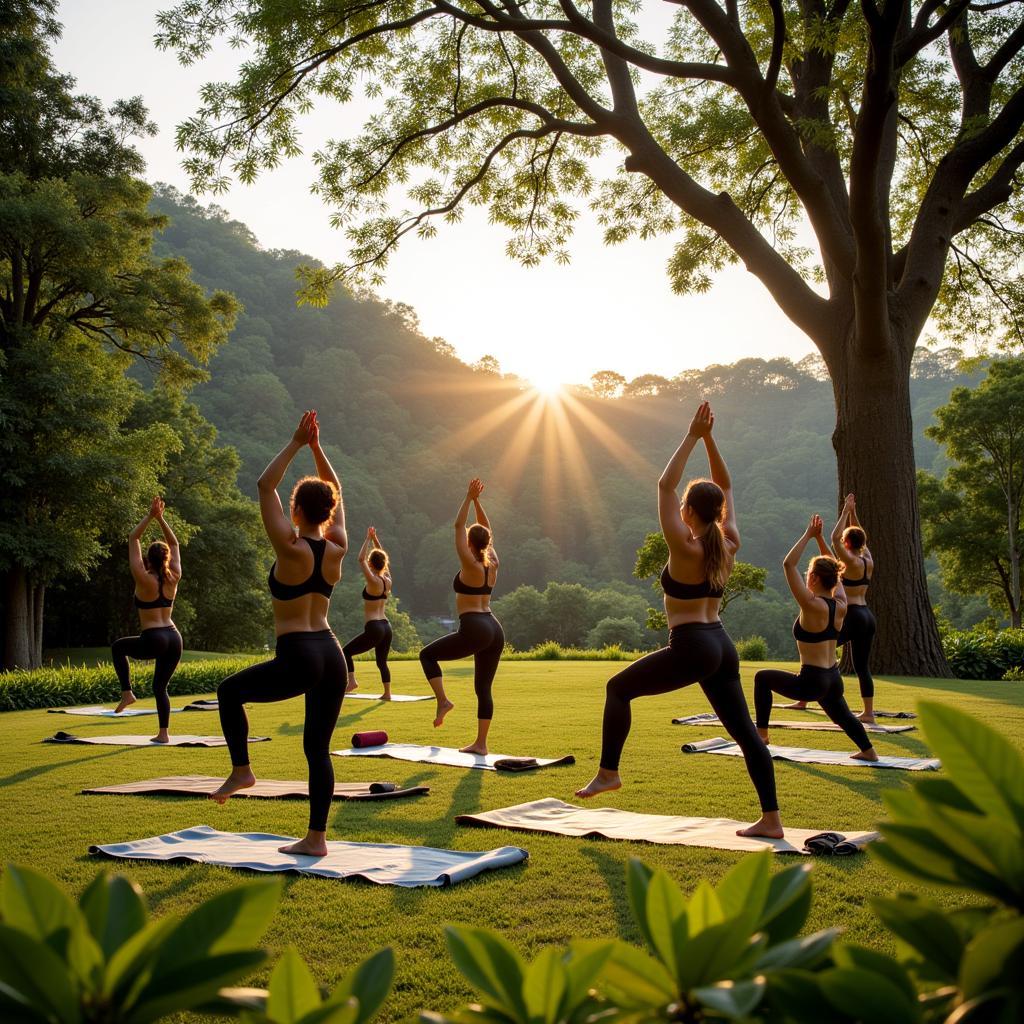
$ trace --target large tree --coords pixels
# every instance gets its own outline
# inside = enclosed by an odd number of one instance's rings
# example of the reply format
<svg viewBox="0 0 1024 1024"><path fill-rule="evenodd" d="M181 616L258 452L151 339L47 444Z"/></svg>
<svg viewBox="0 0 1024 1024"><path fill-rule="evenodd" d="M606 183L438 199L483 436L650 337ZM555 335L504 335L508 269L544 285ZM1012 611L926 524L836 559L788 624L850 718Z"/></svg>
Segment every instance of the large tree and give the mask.
<svg viewBox="0 0 1024 1024"><path fill-rule="evenodd" d="M946 673L925 584L915 483L909 391L911 355L930 316L954 334L988 323L1018 335L1023 291L1015 275L1023 238L1011 228L1021 213L1019 170L1024 162L1024 25L1022 0L749 0L680 0L660 47L645 41L634 20L643 7L631 1L517 0L191 0L162 15L159 42L197 60L223 35L250 48L235 80L208 86L198 114L179 129L197 185L219 187L234 173L247 181L299 150L297 115L323 97L346 103L361 88L380 103L362 131L325 145L317 155L318 189L351 239L350 257L335 267L308 269L305 294L321 299L338 278L374 280L404 234L428 234L468 203L481 204L513 233L508 252L527 263L565 255L580 200L595 207L610 242L665 232L679 237L670 268L674 288L705 290L720 267L739 260L758 278L784 313L815 342L828 368L835 391L839 493L855 492L879 567L871 592L879 620L876 667L886 672ZM625 158L602 181L595 157L609 144Z"/></svg>

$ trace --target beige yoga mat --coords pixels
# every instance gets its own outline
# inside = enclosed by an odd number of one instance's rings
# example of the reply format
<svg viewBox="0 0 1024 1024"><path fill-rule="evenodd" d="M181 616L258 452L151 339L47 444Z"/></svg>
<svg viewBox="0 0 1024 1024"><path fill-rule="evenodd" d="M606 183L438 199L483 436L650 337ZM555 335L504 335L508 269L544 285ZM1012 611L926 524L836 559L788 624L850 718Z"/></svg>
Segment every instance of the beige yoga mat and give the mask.
<svg viewBox="0 0 1024 1024"><path fill-rule="evenodd" d="M806 841L821 835L820 831L786 827L784 840L736 836L736 830L748 824L732 820L637 813L610 807L581 807L551 797L522 804L479 813L458 815L455 820L460 824L540 832L576 837L636 841L665 845L683 845L749 852L762 851L768 847L777 853L800 854L810 852L803 848ZM879 836L877 832L850 832L840 836L850 847L839 852L854 852Z"/></svg>
<svg viewBox="0 0 1024 1024"><path fill-rule="evenodd" d="M57 732L54 736L44 739L44 743L84 744L161 748L170 746L181 747L226 747L226 741L221 736L202 736L182 734L172 735L168 743L156 743L150 737L134 735L109 735L90 737L83 737L64 732ZM269 741L270 737L249 736L248 743Z"/></svg>
<svg viewBox="0 0 1024 1024"><path fill-rule="evenodd" d="M904 711L875 710L873 713L875 717L908 720L916 719L916 713ZM826 713L819 707L794 708L786 704L777 703L772 705L774 709L793 711L797 713L805 712L810 714L823 715Z"/></svg>
<svg viewBox="0 0 1024 1024"><path fill-rule="evenodd" d="M916 758L892 756L880 756L877 761L867 761L851 757L848 751L827 750L769 745L768 749L773 759L801 763L825 764L846 766L896 769L912 771L937 770L941 767L940 760L932 758ZM681 749L685 753L708 753L742 757L743 753L735 742L719 737L684 744Z"/></svg>
<svg viewBox="0 0 1024 1024"><path fill-rule="evenodd" d="M360 879L378 884L411 887L452 885L488 871L509 867L527 860L528 852L518 847L504 847L485 851L473 852L384 844L329 841L326 857L278 853L278 847L295 841L290 837L269 834L221 832L204 824L168 834L124 843L89 846L89 853L124 859L169 862L182 860L261 872L289 872L335 879Z"/></svg>
<svg viewBox="0 0 1024 1024"><path fill-rule="evenodd" d="M413 762L496 771L527 771L550 766L574 764L576 759L571 755L551 759L518 757L496 754L483 755L464 753L456 749L424 745L387 743L382 745L333 751L333 755L339 757L385 757Z"/></svg>
<svg viewBox="0 0 1024 1024"><path fill-rule="evenodd" d="M94 717L100 717L120 719L154 715L158 713L156 708L145 707L141 708L132 706L119 713L114 709L99 705L65 708L48 708L49 713L54 713ZM218 710L218 703L215 699L210 701L195 701L181 708L170 708L172 714L183 711L211 711Z"/></svg>
<svg viewBox="0 0 1024 1024"><path fill-rule="evenodd" d="M393 694L389 701L385 701L381 695L357 691L345 694L344 700L358 699L378 701L382 703L395 703L428 701L434 699L431 695L417 695Z"/></svg>
<svg viewBox="0 0 1024 1024"><path fill-rule="evenodd" d="M200 797L208 796L222 784L224 777L192 776L172 776L114 785L97 787L82 790L82 794L139 795L182 795ZM392 783L335 783L334 800L381 800L428 794L430 790L428 786L401 788ZM308 798L308 782L265 779L259 779L254 786L237 792L234 796L273 799Z"/></svg>
<svg viewBox="0 0 1024 1024"><path fill-rule="evenodd" d="M770 724L771 728L805 731L818 731L843 732L842 728L834 723L809 720L803 721L792 721L772 720ZM713 713L702 713L671 720L673 724L689 726L716 726L721 724L720 719ZM886 725L862 723L867 733L886 734L901 733L914 730L915 725Z"/></svg>

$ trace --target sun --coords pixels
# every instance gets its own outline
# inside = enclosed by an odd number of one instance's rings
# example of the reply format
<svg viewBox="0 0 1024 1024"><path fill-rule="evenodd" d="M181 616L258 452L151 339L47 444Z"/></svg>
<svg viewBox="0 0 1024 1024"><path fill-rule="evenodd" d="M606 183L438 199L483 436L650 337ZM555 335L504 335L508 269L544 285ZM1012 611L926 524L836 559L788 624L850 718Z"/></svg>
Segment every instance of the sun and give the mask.
<svg viewBox="0 0 1024 1024"><path fill-rule="evenodd" d="M541 372L530 376L529 380L532 388L537 394L546 399L553 399L561 395L564 389L564 383L554 375Z"/></svg>

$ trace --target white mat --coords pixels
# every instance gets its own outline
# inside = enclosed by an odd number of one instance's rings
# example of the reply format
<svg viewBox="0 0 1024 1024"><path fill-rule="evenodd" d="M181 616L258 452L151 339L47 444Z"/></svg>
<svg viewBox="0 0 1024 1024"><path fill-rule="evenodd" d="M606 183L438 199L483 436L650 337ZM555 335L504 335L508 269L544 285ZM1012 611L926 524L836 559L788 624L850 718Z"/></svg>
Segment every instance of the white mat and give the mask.
<svg viewBox="0 0 1024 1024"><path fill-rule="evenodd" d="M770 727L790 730L843 732L841 727L832 722L806 721L793 721L771 720ZM673 719L673 724L689 726L716 726L721 724L720 719L713 713L702 713ZM868 733L890 734L911 731L915 729L915 725L885 725L862 723Z"/></svg>
<svg viewBox="0 0 1024 1024"><path fill-rule="evenodd" d="M468 852L421 847L366 843L328 842L328 855L322 858L278 853L278 847L294 841L291 837L270 834L221 832L206 825L200 825L169 834L125 843L89 846L89 852L123 859L165 861L183 860L262 872L290 872L336 879L356 878L383 885L409 887L453 885L484 872L514 865L527 860L528 852L517 847L505 847L479 852Z"/></svg>
<svg viewBox="0 0 1024 1024"><path fill-rule="evenodd" d="M158 712L156 708L145 707L141 708L132 706L121 712L98 705L66 708L54 708L48 709L49 713L56 713L85 716L124 719L142 716L156 715ZM171 708L171 713L177 713L183 711L209 711L218 710L218 705L216 701L209 702L194 702L182 708Z"/></svg>
<svg viewBox="0 0 1024 1024"><path fill-rule="evenodd" d="M805 840L822 833L807 829L785 828L786 838L782 840L736 836L736 830L748 824L730 820L637 813L609 807L581 807L553 798L544 799L476 814L457 815L456 822L460 824L513 829L588 838L593 837L668 845L684 845L750 852L769 848L778 853L801 854ZM843 834L846 840L859 849L878 837L878 833L852 832Z"/></svg>
<svg viewBox="0 0 1024 1024"><path fill-rule="evenodd" d="M413 702L428 701L434 699L431 695L415 695L393 694L390 700L390 703ZM344 699L347 700L357 699L378 701L382 703L389 703L383 699L381 695L357 691L344 694Z"/></svg>
<svg viewBox="0 0 1024 1024"><path fill-rule="evenodd" d="M940 761L936 759L889 756L880 756L876 762L854 759L847 751L819 750L805 748L778 746L769 743L768 749L773 759L793 762L863 767L899 769L912 771L937 770L941 767ZM720 737L683 744L681 749L685 753L708 753L742 757L743 753L736 743Z"/></svg>
<svg viewBox="0 0 1024 1024"><path fill-rule="evenodd" d="M527 759L498 754L483 755L464 753L455 749L436 746L424 746L412 744L387 743L382 745L331 751L335 757L385 757L407 761L465 768L496 771L503 770L522 771L557 765L575 764L575 758L571 755L550 759L541 758ZM501 762L520 762L533 761L533 763L505 769Z"/></svg>
<svg viewBox="0 0 1024 1024"><path fill-rule="evenodd" d="M227 742L222 737L179 734L172 735L167 743L155 743L150 737L131 735L109 735L90 737L84 737L58 731L53 737L43 739L44 743L90 744L141 747L156 747L160 748L172 746L189 747L225 747ZM252 742L269 741L269 737L250 736L247 741Z"/></svg>
<svg viewBox="0 0 1024 1024"><path fill-rule="evenodd" d="M904 711L896 711L876 710L872 712L876 717L909 720L917 718L916 713ZM825 713L820 707L793 708L786 704L777 703L772 705L774 709L793 711L799 713L804 712L819 715L824 715Z"/></svg>

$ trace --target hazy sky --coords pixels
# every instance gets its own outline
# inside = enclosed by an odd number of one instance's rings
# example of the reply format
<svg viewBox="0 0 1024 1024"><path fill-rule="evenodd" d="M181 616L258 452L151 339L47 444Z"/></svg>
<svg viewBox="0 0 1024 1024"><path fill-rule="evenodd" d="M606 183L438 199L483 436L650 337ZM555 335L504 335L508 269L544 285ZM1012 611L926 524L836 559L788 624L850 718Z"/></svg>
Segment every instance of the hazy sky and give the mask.
<svg viewBox="0 0 1024 1024"><path fill-rule="evenodd" d="M812 350L811 342L781 314L756 280L739 267L722 274L710 294L680 298L672 294L664 268L673 244L670 238L605 247L590 213L584 209L573 241L571 265L524 268L505 257L506 231L488 224L485 210L468 207L462 225L440 225L435 240L406 239L390 264L381 294L416 308L425 334L445 337L468 362L492 353L506 370L529 378L583 382L598 369L613 369L629 377L649 372L671 376L684 369L751 356L800 358ZM187 192L189 185L174 144L174 127L197 109L197 89L208 80L229 78L237 55L224 50L193 68L181 67L173 53L158 51L153 44L156 11L172 6L171 0L65 0L59 8L65 34L54 50L58 67L78 78L79 89L109 101L141 93L161 134L142 143L150 180L168 182ZM238 185L219 197L197 197L203 202L214 201L250 227L264 247L301 250L331 264L344 258L346 239L328 225L328 209L308 191L315 174L308 156L321 141L358 126L368 106L323 103L303 124L306 153L248 187Z"/></svg>

